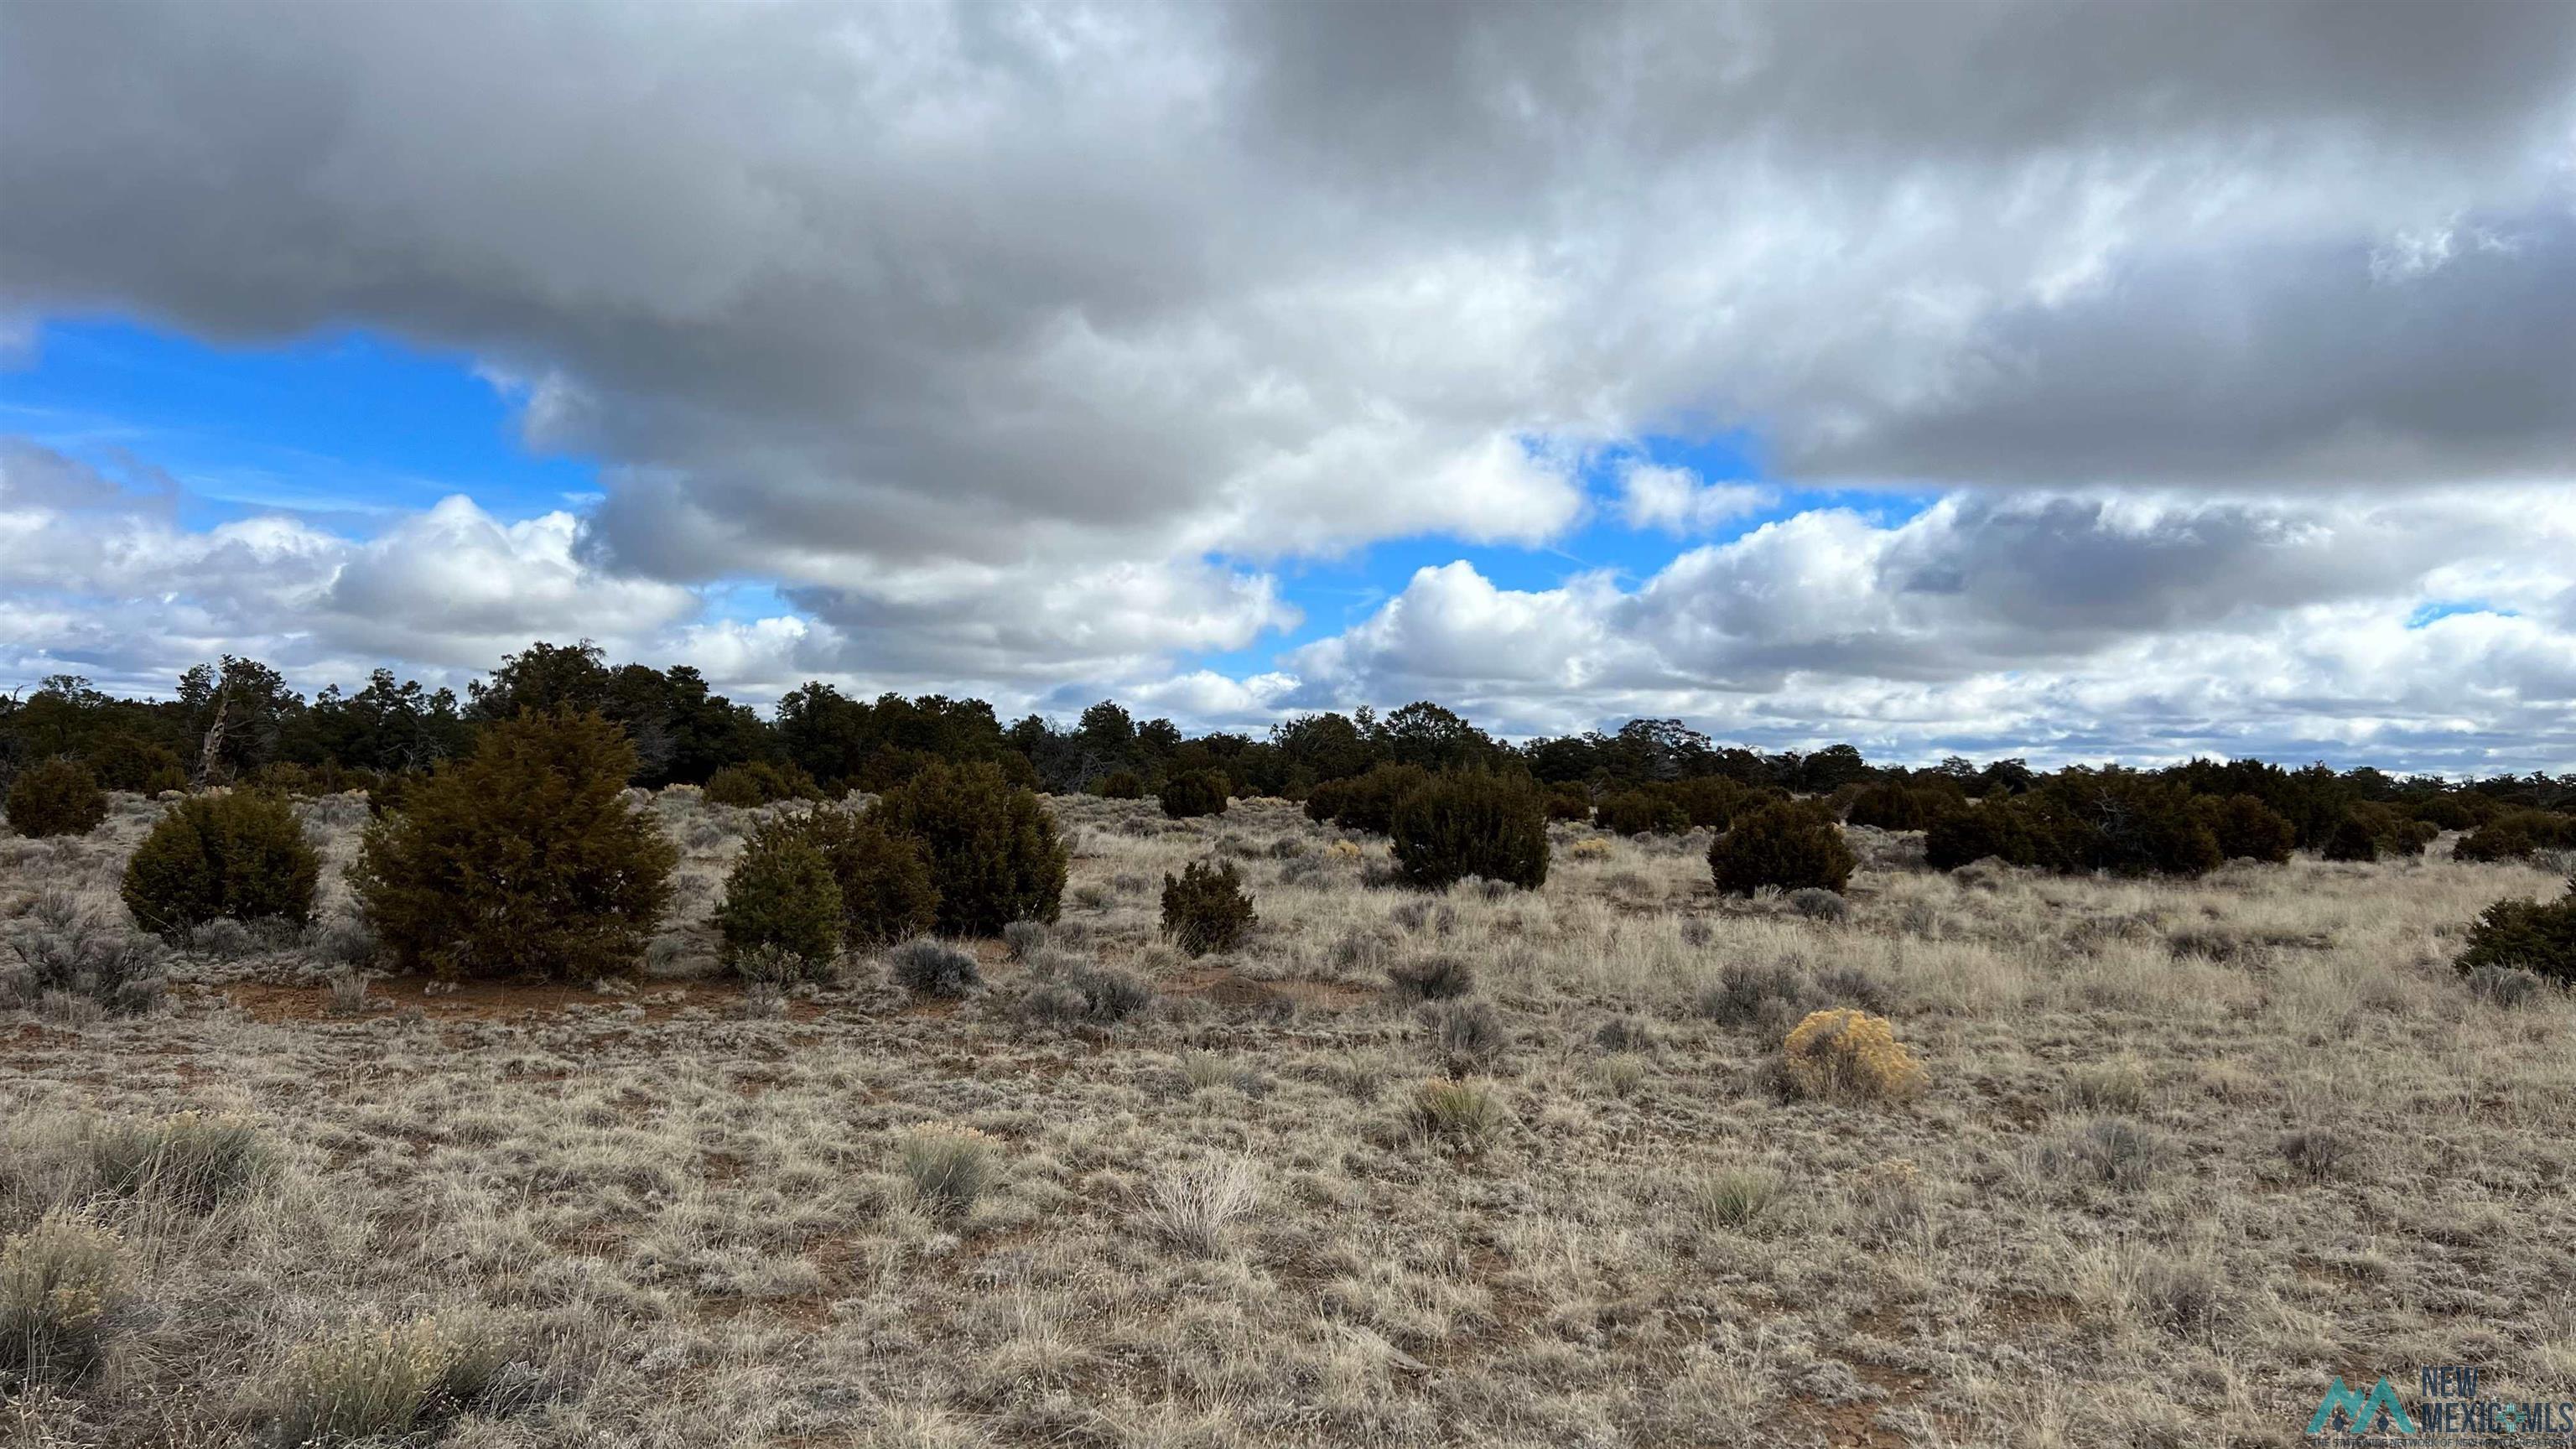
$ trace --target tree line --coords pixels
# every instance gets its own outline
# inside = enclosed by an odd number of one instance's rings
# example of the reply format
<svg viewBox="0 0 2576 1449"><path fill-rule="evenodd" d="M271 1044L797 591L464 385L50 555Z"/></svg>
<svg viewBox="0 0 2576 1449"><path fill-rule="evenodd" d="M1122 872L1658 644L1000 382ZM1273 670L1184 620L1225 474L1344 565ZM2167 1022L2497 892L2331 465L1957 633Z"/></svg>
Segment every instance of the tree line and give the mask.
<svg viewBox="0 0 2576 1449"><path fill-rule="evenodd" d="M1505 772L1594 799L1706 780L1799 795L1843 796L1876 786L1973 798L2026 795L2046 779L2018 758L1979 763L1955 756L1932 766L1874 765L1848 743L1801 753L1724 745L1674 719L1633 719L1616 730L1505 742L1437 703L1303 715L1271 727L1264 737L1220 730L1190 736L1165 717L1140 721L1113 700L1091 705L1067 728L1034 713L1005 725L985 700L887 693L869 701L816 681L789 692L769 714L716 693L693 666L611 665L598 645L533 643L457 694L377 670L354 692L334 684L307 698L264 662L232 656L186 670L169 699L113 698L77 676L58 675L0 700L0 774L66 757L83 763L103 787L143 792L245 782L302 792L368 787L470 753L479 733L526 712L595 712L620 728L634 749L633 785L704 784L729 767L759 766L828 794L892 789L934 762L995 764L1012 781L1054 793L1145 794L1180 776L1217 774L1234 794L1296 797L1388 767ZM2468 782L2358 768L2197 759L2153 774L2196 795L2252 795L2291 822L2302 845L2323 841L2357 804L2382 804L2459 829L2507 809L2565 811L2576 804L2576 775L2504 775Z"/></svg>

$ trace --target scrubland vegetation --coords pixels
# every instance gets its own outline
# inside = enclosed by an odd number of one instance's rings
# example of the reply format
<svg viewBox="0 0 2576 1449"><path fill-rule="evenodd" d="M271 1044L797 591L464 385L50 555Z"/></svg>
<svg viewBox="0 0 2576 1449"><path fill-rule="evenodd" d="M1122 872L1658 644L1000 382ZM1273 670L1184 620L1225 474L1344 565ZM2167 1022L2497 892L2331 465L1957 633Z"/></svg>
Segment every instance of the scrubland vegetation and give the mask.
<svg viewBox="0 0 2576 1449"><path fill-rule="evenodd" d="M1403 732L1366 718L1282 730L1243 776L1204 740L1093 752L1096 793L1038 791L1065 761L1018 749L708 764L706 786L662 782L634 723L536 698L358 793L259 766L190 793L137 793L103 747L21 770L35 818L0 840L0 1440L31 1445L2261 1444L2294 1442L2324 1385L2433 1362L2482 1364L2498 1397L2558 1400L2576 1388L2576 1181L2565 1158L2576 1095L2576 845L2562 784L2537 777L2466 788L2238 763L2158 771L1896 770L1713 750L1666 726L1507 749L1417 706ZM1251 770L1331 760L1294 801L1246 789Z"/></svg>

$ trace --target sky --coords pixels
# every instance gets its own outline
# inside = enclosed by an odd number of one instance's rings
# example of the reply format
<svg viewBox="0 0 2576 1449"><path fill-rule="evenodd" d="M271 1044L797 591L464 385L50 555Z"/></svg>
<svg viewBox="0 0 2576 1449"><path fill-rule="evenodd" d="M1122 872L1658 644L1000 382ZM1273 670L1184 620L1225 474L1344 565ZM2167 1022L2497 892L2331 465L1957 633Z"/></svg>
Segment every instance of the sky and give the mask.
<svg viewBox="0 0 2576 1449"><path fill-rule="evenodd" d="M2576 766L2576 8L2541 4L1218 4L142 4L0 5L0 688L67 671L139 695L226 651L268 660L308 689L378 668L458 685L532 640L596 639L614 658L694 664L735 698L766 702L803 682L962 695L1064 717L1103 696L1198 727L1257 728L1301 711L1435 699L1513 737L1675 716L1723 741L1786 749L1850 740L1874 758L2165 759L2216 752L2461 773Z"/></svg>

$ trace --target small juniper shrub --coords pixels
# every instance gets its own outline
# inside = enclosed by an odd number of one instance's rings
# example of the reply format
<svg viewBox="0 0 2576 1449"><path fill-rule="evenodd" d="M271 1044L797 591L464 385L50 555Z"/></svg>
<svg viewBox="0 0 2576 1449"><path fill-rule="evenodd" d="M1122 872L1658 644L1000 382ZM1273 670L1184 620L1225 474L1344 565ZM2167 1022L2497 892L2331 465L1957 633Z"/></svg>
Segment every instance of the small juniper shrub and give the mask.
<svg viewBox="0 0 2576 1449"><path fill-rule="evenodd" d="M2576 817L2538 810L2524 810L2501 813L2477 827L2457 843L2454 852L2456 859L2481 863L2496 863L2527 858L2541 851L2576 847Z"/></svg>
<svg viewBox="0 0 2576 1449"><path fill-rule="evenodd" d="M2275 864L2289 861L2298 836L2295 825L2252 794L2240 793L2226 796L2202 796L2192 806L2215 839L2223 859L2248 859Z"/></svg>
<svg viewBox="0 0 2576 1449"><path fill-rule="evenodd" d="M1416 1135L1438 1139L1469 1150L1481 1148L1510 1127L1514 1116L1492 1082L1436 1078L1418 1084L1406 1112L1407 1125Z"/></svg>
<svg viewBox="0 0 2576 1449"><path fill-rule="evenodd" d="M1712 843L1708 857L1715 885L1722 893L1748 896L1765 887L1792 890L1811 887L1840 893L1857 865L1839 824L1828 809L1811 801L1770 805L1741 818Z"/></svg>
<svg viewBox="0 0 2576 1449"><path fill-rule="evenodd" d="M160 941L111 923L69 891L49 891L20 904L0 926L0 1007L34 1007L66 1016L125 1016L144 1013L160 1003L166 984L167 949Z"/></svg>
<svg viewBox="0 0 2576 1449"><path fill-rule="evenodd" d="M1120 800L1138 800L1144 797L1144 781L1134 772L1120 769L1105 776L1099 783L1098 793L1103 799Z"/></svg>
<svg viewBox="0 0 2576 1449"><path fill-rule="evenodd" d="M793 828L823 856L839 892L844 944L861 947L879 946L928 932L937 922L939 897L925 850L918 839L893 833L871 812L827 806L793 818Z"/></svg>
<svg viewBox="0 0 2576 1449"><path fill-rule="evenodd" d="M110 1337L129 1304L132 1277L120 1237L101 1225L59 1212L46 1215L26 1231L0 1240L0 1387L11 1383L73 1383L88 1377L105 1359Z"/></svg>
<svg viewBox="0 0 2576 1449"><path fill-rule="evenodd" d="M1161 897L1161 933L1192 957L1234 949L1257 920L1252 902L1242 888L1239 872L1231 862L1213 866L1192 861L1179 876L1164 876Z"/></svg>
<svg viewBox="0 0 2576 1449"><path fill-rule="evenodd" d="M1431 778L1430 773L1415 765L1382 764L1360 775L1317 785L1310 793L1304 809L1310 819L1320 823L1331 823L1345 829L1381 834L1390 833L1395 812L1402 799Z"/></svg>
<svg viewBox="0 0 2576 1449"><path fill-rule="evenodd" d="M2523 970L2564 988L2576 988L2576 877L2571 877L2564 894L2546 905L2526 899L2502 899L2486 909L2468 931L2467 948L2454 963L2460 972Z"/></svg>
<svg viewBox="0 0 2576 1449"><path fill-rule="evenodd" d="M2378 840L2361 820L2347 816L2330 835L2321 853L2324 859L2337 862L2364 863L2375 861L2380 853Z"/></svg>
<svg viewBox="0 0 2576 1449"><path fill-rule="evenodd" d="M1682 834L1690 829L1691 823L1685 807L1669 794L1659 790L1640 788L1616 792L1604 798L1595 813L1595 823L1605 830L1630 837L1651 834Z"/></svg>
<svg viewBox="0 0 2576 1449"><path fill-rule="evenodd" d="M1669 787L1674 797L1681 803L1693 827L1721 830L1729 828L1735 818L1777 798L1778 792L1758 790L1724 776L1699 776L1676 781Z"/></svg>
<svg viewBox="0 0 2576 1449"><path fill-rule="evenodd" d="M369 924L405 968L428 967L446 979L495 979L528 976L588 982L628 968L638 961L669 899L677 853L652 817L629 806L624 783L635 771L635 752L623 729L595 713L526 714L484 729L472 757L448 764L407 793L405 807L368 827L349 881Z"/></svg>
<svg viewBox="0 0 2576 1449"><path fill-rule="evenodd" d="M1545 883L1550 859L1544 796L1527 775L1460 771L1436 775L1402 797L1390 824L1394 860L1405 882L1417 888L1440 888L1472 875L1503 882L1534 891Z"/></svg>
<svg viewBox="0 0 2576 1449"><path fill-rule="evenodd" d="M106 818L108 802L87 765L67 758L40 762L19 771L5 795L8 825L20 835L34 838L87 834Z"/></svg>
<svg viewBox="0 0 2576 1449"><path fill-rule="evenodd" d="M2039 863L2064 873L2104 871L2121 875L2163 874L2187 878L2198 876L2224 863L2217 837L2196 811L2194 798L2178 783L2130 769L2071 767L2047 778L2035 791L2002 804L2025 817L2038 848Z"/></svg>
<svg viewBox="0 0 2576 1449"><path fill-rule="evenodd" d="M920 938L897 945L885 953L888 966L896 982L915 995L947 999L961 998L982 987L982 980L975 956L961 949L934 939Z"/></svg>
<svg viewBox="0 0 2576 1449"><path fill-rule="evenodd" d="M746 954L766 950L795 962L801 979L827 973L842 944L844 901L831 865L800 820L782 819L767 822L751 836L727 877L715 918L729 963L739 967Z"/></svg>
<svg viewBox="0 0 2576 1449"><path fill-rule="evenodd" d="M1176 773L1166 780L1157 798L1167 818L1182 819L1218 816L1225 814L1229 804L1230 782L1220 771L1200 770Z"/></svg>
<svg viewBox="0 0 2576 1449"><path fill-rule="evenodd" d="M1850 1008L1833 1008L1810 1013L1784 1040L1780 1065L1782 1082L1796 1095L1837 1102L1889 1102L1907 1099L1922 1089L1926 1075L1911 1053L1896 1040L1887 1019Z"/></svg>
<svg viewBox="0 0 2576 1449"><path fill-rule="evenodd" d="M363 793L375 783L376 772L327 760L319 765L273 760L251 772L243 782L251 787L290 797L318 801L345 793Z"/></svg>
<svg viewBox="0 0 2576 1449"><path fill-rule="evenodd" d="M2434 795L2414 801L2409 812L2417 820L2431 825L2438 831L2465 831L2474 829L2493 816L2494 802L2482 796Z"/></svg>
<svg viewBox="0 0 2576 1449"><path fill-rule="evenodd" d="M402 810L411 792L430 777L426 771L407 770L382 774L366 788L369 815L377 818Z"/></svg>
<svg viewBox="0 0 2576 1449"><path fill-rule="evenodd" d="M2388 804L2374 801L2361 801L2348 806L2346 823L2356 823L2371 836L2379 856L2404 859L2420 856L2440 832L2438 828Z"/></svg>
<svg viewBox="0 0 2576 1449"><path fill-rule="evenodd" d="M824 794L809 774L796 765L765 761L752 761L719 767L706 781L702 796L708 804L740 808L755 808L787 800L818 800Z"/></svg>
<svg viewBox="0 0 2576 1449"><path fill-rule="evenodd" d="M1964 808L1964 800L1957 795L1935 789L1890 783L1880 783L1862 787L1850 798L1844 818L1851 824L1893 831L1909 831L1925 829L1942 814L1953 809Z"/></svg>
<svg viewBox="0 0 2576 1449"><path fill-rule="evenodd" d="M1550 822L1585 823L1592 819L1594 807L1588 791L1583 786L1561 783L1548 787L1545 804L1547 818Z"/></svg>
<svg viewBox="0 0 2576 1449"><path fill-rule="evenodd" d="M1509 1045L1509 1034L1498 1011L1488 1002L1464 1000L1432 1001L1421 1006L1420 1017L1433 1052L1446 1074L1457 1079L1476 1073L1490 1073L1500 1065Z"/></svg>
<svg viewBox="0 0 2576 1449"><path fill-rule="evenodd" d="M1034 791L1011 783L998 764L933 762L884 794L872 814L892 833L920 842L938 898L935 929L951 936L993 936L1014 920L1054 921L1059 913L1070 857L1053 817Z"/></svg>
<svg viewBox="0 0 2576 1449"><path fill-rule="evenodd" d="M185 768L177 754L166 746L120 732L105 737L85 751L86 761L102 789L148 794L186 788Z"/></svg>
<svg viewBox="0 0 2576 1449"><path fill-rule="evenodd" d="M122 898L137 923L171 939L214 921L284 920L300 926L310 919L321 862L287 800L267 792L235 791L186 799L162 816L130 858L122 883Z"/></svg>
<svg viewBox="0 0 2576 1449"><path fill-rule="evenodd" d="M2038 845L2022 813L2005 801L1990 801L1945 814L1931 823L1926 832L1926 863L1936 870L1954 871L1990 857L2007 865L2028 866L2038 863Z"/></svg>
<svg viewBox="0 0 2576 1449"><path fill-rule="evenodd" d="M999 1179L999 1155L990 1136L972 1127L943 1125L918 1128L906 1133L899 1148L898 1163L917 1207L934 1219L953 1222L964 1219Z"/></svg>
<svg viewBox="0 0 2576 1449"><path fill-rule="evenodd" d="M1392 988L1401 996L1417 1001L1441 1001L1464 997L1474 990L1475 978L1472 966L1460 957L1437 953L1410 957L1386 967Z"/></svg>

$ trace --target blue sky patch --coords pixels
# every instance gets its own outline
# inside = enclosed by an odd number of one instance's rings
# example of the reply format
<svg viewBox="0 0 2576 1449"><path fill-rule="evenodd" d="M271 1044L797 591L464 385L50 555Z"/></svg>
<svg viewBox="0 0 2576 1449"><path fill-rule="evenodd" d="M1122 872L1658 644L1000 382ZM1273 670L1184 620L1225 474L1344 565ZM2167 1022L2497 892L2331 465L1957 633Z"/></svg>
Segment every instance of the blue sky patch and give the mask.
<svg viewBox="0 0 2576 1449"><path fill-rule="evenodd" d="M2420 630L2441 619L2466 614L2492 614L2501 617L2518 617L2517 611L2497 608L2484 601L2473 600L2431 601L2411 611L2405 626L2411 630Z"/></svg>
<svg viewBox="0 0 2576 1449"><path fill-rule="evenodd" d="M348 329L280 343L215 346L125 321L84 320L48 323L28 364L0 373L0 427L77 458L111 468L122 455L167 472L183 485L180 522L195 529L261 513L288 512L336 532L370 536L395 515L426 509L449 494L463 493L507 523L578 505L572 500L599 491L598 468L587 459L533 455L520 441L516 406L475 372L467 356L426 351L372 332Z"/></svg>

